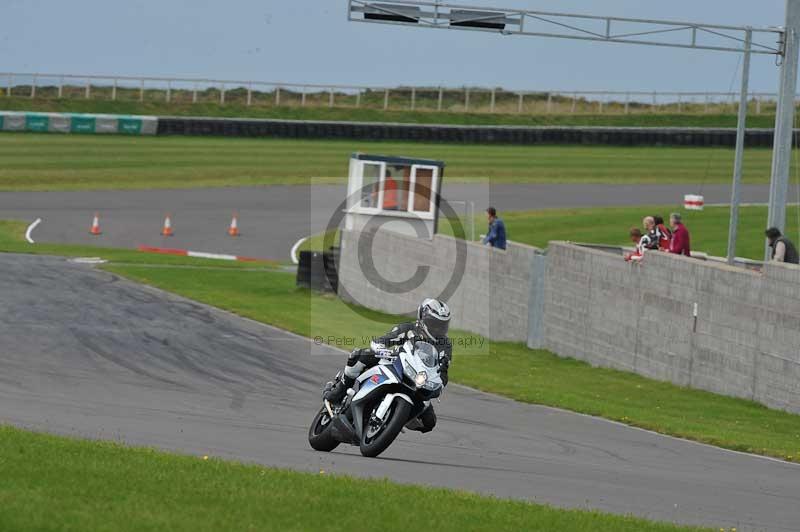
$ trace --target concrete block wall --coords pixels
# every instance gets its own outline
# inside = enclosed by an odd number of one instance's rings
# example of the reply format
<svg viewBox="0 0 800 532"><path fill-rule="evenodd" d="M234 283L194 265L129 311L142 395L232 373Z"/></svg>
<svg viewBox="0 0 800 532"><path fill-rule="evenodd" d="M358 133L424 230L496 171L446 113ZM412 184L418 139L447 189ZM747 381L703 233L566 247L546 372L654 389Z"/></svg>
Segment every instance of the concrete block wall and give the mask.
<svg viewBox="0 0 800 532"><path fill-rule="evenodd" d="M457 269L457 241L451 237L436 234L431 241L384 230L380 230L374 233L371 249L362 249L362 259L370 255L380 276L393 283L411 278L419 266L429 267L429 272L420 286L397 293L389 284L365 275L366 268L359 261L358 245L365 246L365 232L343 231L339 266L340 296L373 309L400 314L411 314L423 298L439 296ZM531 266L534 255L541 251L529 246L510 244L506 252L478 244L459 241L467 249L463 275L451 297L446 299L453 312L453 327L474 332L493 340L526 341L528 332L528 315L531 277Z"/></svg>
<svg viewBox="0 0 800 532"><path fill-rule="evenodd" d="M649 253L641 263L626 263L617 255L564 243L550 243L544 285L543 330L544 346L559 355L574 357L596 365L631 371L653 378L727 395L752 399L774 408L800 412L800 268L789 265L767 265L762 273L661 253ZM696 324L694 317L695 303L698 307Z"/></svg>
<svg viewBox="0 0 800 532"><path fill-rule="evenodd" d="M467 243L464 275L448 302L454 311L453 327L478 333L490 339L526 342L532 347L543 347L558 355L577 358L596 365L634 372L651 378L731 396L755 400L771 407L800 413L800 266L767 264L762 272L661 253L649 253L641 263L626 263L618 254L556 241L549 246L544 268L540 249L510 243L508 251L495 250L475 243ZM424 297L437 297L449 281L456 266L456 240L439 234L430 241L387 231L376 232L370 249L364 247L364 233L343 231L339 268L340 296L370 308L410 316ZM377 271L390 282L410 279L420 265L430 267L421 286L397 292L387 282L368 278L362 259L372 256ZM359 242L363 249L359 260Z"/></svg>

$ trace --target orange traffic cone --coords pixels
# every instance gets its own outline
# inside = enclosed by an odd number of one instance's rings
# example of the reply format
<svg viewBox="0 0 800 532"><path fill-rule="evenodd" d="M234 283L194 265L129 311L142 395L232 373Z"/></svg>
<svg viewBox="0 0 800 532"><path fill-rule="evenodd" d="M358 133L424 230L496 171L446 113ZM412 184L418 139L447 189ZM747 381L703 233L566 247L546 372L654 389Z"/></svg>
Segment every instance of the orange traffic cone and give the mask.
<svg viewBox="0 0 800 532"><path fill-rule="evenodd" d="M171 219L169 215L168 214L165 218L163 228L161 234L163 236L173 236L173 232L171 224Z"/></svg>
<svg viewBox="0 0 800 532"><path fill-rule="evenodd" d="M95 212L90 230L90 234L97 236L101 235L101 230L99 224L99 215Z"/></svg>
<svg viewBox="0 0 800 532"><path fill-rule="evenodd" d="M228 235L232 237L236 237L240 235L238 227L238 218L236 214L234 212L228 231Z"/></svg>

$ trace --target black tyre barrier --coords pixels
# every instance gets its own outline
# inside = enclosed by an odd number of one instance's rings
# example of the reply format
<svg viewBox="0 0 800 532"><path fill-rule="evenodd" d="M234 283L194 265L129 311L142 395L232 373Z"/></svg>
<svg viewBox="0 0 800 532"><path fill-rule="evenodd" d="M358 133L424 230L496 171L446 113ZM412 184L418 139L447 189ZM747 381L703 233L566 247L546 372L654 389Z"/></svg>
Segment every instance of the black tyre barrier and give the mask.
<svg viewBox="0 0 800 532"><path fill-rule="evenodd" d="M299 254L299 262L297 271L296 282L297 286L319 291L336 293L338 289L338 272L337 267L338 255L338 251L323 252L301 251Z"/></svg>
<svg viewBox="0 0 800 532"><path fill-rule="evenodd" d="M716 146L731 147L735 145L736 131L732 128L633 128L587 127L446 126L434 125L302 121L165 117L158 120L158 135L179 135L316 139L393 140L479 144L561 144L636 146L640 145L657 146L661 145L682 146ZM745 139L746 147L772 147L773 129L748 129ZM796 137L800 140L800 132L795 132Z"/></svg>

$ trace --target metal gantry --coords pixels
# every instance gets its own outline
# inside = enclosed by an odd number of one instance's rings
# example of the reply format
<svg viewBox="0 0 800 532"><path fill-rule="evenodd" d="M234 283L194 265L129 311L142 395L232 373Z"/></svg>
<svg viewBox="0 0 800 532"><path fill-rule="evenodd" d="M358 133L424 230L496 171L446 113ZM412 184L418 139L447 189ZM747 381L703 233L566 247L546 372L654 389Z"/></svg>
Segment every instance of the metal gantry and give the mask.
<svg viewBox="0 0 800 532"><path fill-rule="evenodd" d="M768 225L784 230L786 202L793 135L794 97L796 86L800 25L800 0L786 0L785 24L781 27L758 27L578 14L456 4L434 1L399 0L378 2L367 0L348 0L348 17L350 21L465 31L487 32L510 36L516 35L726 52L742 53L744 57L738 119L728 249L728 262L733 264L735 256L747 103L750 58L752 54L777 56L780 69L778 107L776 113ZM770 258L767 249L765 259Z"/></svg>

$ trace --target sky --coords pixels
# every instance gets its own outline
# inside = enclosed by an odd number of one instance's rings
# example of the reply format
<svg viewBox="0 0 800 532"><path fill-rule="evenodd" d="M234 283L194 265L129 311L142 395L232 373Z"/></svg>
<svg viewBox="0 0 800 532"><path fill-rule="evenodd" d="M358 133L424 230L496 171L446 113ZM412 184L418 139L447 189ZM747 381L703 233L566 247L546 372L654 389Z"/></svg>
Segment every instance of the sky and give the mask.
<svg viewBox="0 0 800 532"><path fill-rule="evenodd" d="M347 22L347 0L234 0L211 2L187 0L0 0L0 71L78 74L167 76L308 83L329 83L386 86L404 85L501 87L522 90L722 91L737 90L738 54L466 32L436 30ZM681 20L735 25L774 26L783 24L784 0L672 0L659 2L638 0L460 0L465 4L632 17ZM751 91L775 92L778 74L773 56L753 56Z"/></svg>

